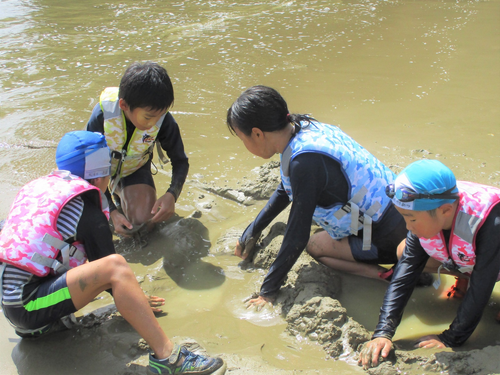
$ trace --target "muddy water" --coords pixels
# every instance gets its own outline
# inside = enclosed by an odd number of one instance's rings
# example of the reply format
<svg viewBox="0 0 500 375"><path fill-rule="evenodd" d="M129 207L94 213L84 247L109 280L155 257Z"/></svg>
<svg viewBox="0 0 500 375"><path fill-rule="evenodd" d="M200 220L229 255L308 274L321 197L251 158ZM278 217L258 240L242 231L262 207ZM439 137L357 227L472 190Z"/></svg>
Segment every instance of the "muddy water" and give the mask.
<svg viewBox="0 0 500 375"><path fill-rule="evenodd" d="M180 125L191 166L190 175L176 209L180 216L187 216L197 209L202 210L201 222L207 227L212 244L230 228L244 228L264 204L246 207L199 190L193 182L198 181L234 186L264 161L253 156L225 129L225 110L242 90L257 83L276 87L286 98L292 113L309 113L321 121L337 125L396 170L421 157L438 158L451 167L459 178L500 186L500 131L499 116L500 78L500 3L496 1L275 1L271 2L217 1L107 1L65 2L58 0L5 0L0 3L0 183L2 194L0 217L6 217L12 199L23 184L52 170L56 142L66 131L83 128L103 87L117 85L125 67L134 61L155 60L166 67L173 80L176 98L173 113ZM286 370L306 369L357 371L338 362L324 361L322 352L310 343L291 341L283 336L284 325L271 311L264 317L246 313L239 302L259 287L263 275L243 273L236 267L237 261L227 254L205 259L224 271L224 282L212 288L181 288L166 275L151 282L150 288L167 299L168 316L159 318L169 335L190 335L209 347L217 341L216 351L260 357L272 365ZM424 332L439 332L452 320L456 303L438 301L431 289L415 293L396 338L410 339ZM374 329L385 285L345 276L341 301L351 315L369 329ZM499 293L495 294L481 324L467 345L473 348L495 343L499 328L490 324L500 301ZM9 338L2 335L1 358L11 373L17 372L9 357L16 340L3 320L1 326ZM132 265L139 276L160 268L156 263L144 265L139 260ZM165 191L169 183L168 168L156 176L157 189ZM202 279L211 276L199 270L193 273Z"/></svg>

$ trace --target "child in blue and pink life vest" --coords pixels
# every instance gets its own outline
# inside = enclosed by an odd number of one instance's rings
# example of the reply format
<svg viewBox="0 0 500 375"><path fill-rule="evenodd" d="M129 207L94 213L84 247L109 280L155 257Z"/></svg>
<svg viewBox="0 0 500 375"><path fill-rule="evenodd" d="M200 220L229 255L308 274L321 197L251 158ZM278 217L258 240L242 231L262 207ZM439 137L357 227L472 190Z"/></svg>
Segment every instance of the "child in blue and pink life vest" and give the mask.
<svg viewBox="0 0 500 375"><path fill-rule="evenodd" d="M150 374L193 373L224 373L225 365L221 359L195 355L183 346L174 345L161 328L154 314L164 302L163 298L146 296L138 284L136 277L123 256L116 254L108 221L107 201L103 194L109 184L110 166L110 152L103 134L85 131L74 131L64 135L57 148L56 159L58 170L30 182L21 188L15 199L0 236L0 297L3 313L18 335L24 338L36 338L64 328L70 328L75 322L73 314L94 300L102 291L108 291L112 294L118 311L147 342L154 352L150 357L148 370Z"/></svg>
<svg viewBox="0 0 500 375"><path fill-rule="evenodd" d="M409 231L406 241L406 245L385 295L378 323L371 341L363 348L359 362L366 367L378 364L379 355L387 357L392 345L391 340L401 319L405 306L411 295L416 281L426 266L430 267L429 257L434 260L435 272L455 275L460 279L469 281L456 317L448 329L437 335L425 336L416 341L418 347L432 348L455 347L462 345L472 334L479 322L496 283L500 276L500 188L470 182L458 181L450 169L437 160L421 160L411 164L400 173L393 184L387 187L387 193L405 220ZM440 286L438 277L434 287Z"/></svg>

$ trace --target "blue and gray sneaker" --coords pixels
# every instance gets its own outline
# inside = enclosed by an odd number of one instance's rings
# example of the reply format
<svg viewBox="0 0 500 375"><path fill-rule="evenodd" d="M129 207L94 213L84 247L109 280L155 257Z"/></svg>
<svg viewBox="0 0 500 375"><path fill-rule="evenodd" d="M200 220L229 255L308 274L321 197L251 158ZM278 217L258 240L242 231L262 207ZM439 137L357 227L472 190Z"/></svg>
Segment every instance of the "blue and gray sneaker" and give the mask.
<svg viewBox="0 0 500 375"><path fill-rule="evenodd" d="M175 344L174 348L170 356L163 360L157 360L151 353L149 359L148 374L188 374L207 375L217 372L217 375L223 375L225 372L225 365L222 359L218 358L213 358L200 355L196 355L183 346Z"/></svg>

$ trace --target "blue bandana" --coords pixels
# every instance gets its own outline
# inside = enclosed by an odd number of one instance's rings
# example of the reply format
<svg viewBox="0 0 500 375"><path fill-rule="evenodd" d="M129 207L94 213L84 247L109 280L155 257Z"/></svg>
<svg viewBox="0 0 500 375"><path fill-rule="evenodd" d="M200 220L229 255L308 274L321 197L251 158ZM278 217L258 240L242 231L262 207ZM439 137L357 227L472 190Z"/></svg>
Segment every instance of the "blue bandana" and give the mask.
<svg viewBox="0 0 500 375"><path fill-rule="evenodd" d="M397 177L394 184L394 196L392 199L395 206L408 210L421 211L426 211L435 209L445 204L454 202L458 196L458 189L456 186L456 179L452 171L442 163L436 160L431 160L423 159L415 162L406 167ZM406 192L411 192L430 196L431 197L419 198L409 201L405 201L404 196ZM457 195L457 197L432 199L433 195L445 194L449 195L453 194Z"/></svg>

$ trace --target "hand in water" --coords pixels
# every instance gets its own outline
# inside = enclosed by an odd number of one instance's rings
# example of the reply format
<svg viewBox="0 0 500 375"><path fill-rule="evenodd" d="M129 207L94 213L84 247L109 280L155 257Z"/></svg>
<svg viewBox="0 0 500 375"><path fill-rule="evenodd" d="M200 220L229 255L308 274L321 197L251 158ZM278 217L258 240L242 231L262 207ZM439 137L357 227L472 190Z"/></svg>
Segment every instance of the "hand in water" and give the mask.
<svg viewBox="0 0 500 375"><path fill-rule="evenodd" d="M165 303L165 299L157 296L148 296L146 293L146 296L148 300L148 302L151 308L154 313L161 312L162 312L162 309L157 306L163 306Z"/></svg>
<svg viewBox="0 0 500 375"><path fill-rule="evenodd" d="M437 335L426 335L428 336L424 336L417 340L416 344L415 345L416 348L445 348L446 346L438 337Z"/></svg>
<svg viewBox="0 0 500 375"><path fill-rule="evenodd" d="M238 240L234 251L234 255L235 255L243 259L243 260L247 258L248 253L244 254L244 247Z"/></svg>
<svg viewBox="0 0 500 375"><path fill-rule="evenodd" d="M255 307L256 311L261 311L264 306L268 303L269 303L271 307L273 302L270 298L261 296L256 297L256 298L252 296L252 297L247 298L244 302L246 303L246 307L247 309L251 309Z"/></svg>

